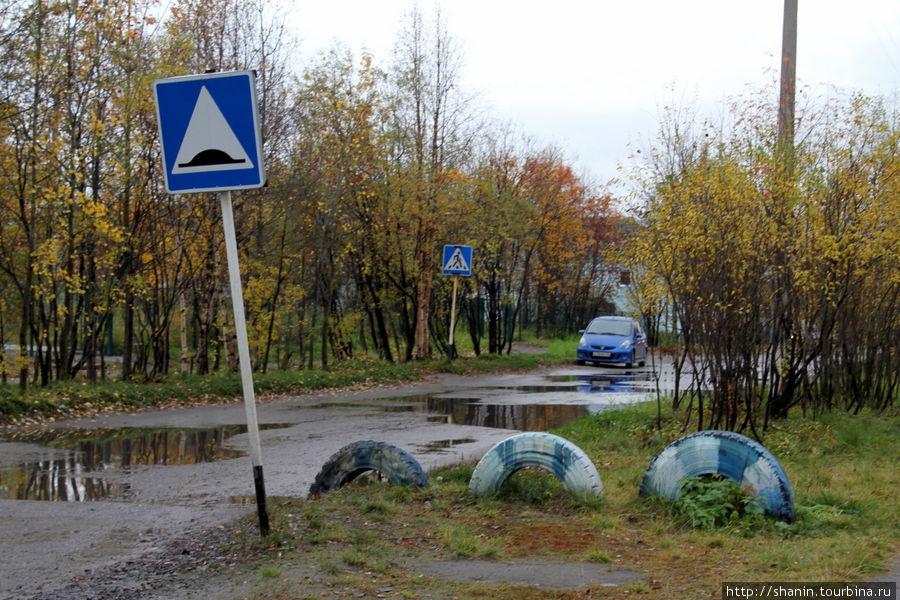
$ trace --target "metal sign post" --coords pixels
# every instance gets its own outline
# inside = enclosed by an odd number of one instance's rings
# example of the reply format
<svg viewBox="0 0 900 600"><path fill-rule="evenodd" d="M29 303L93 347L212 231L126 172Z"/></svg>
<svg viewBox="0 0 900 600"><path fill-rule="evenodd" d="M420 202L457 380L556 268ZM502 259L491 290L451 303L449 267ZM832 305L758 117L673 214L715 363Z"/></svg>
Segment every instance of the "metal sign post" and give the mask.
<svg viewBox="0 0 900 600"><path fill-rule="evenodd" d="M217 193L221 205L234 318L248 431L250 459L252 463L260 530L265 537L269 532L269 525L247 330L246 325L233 213L231 190L261 188L266 182L255 83L255 74L250 70L159 79L153 84L160 136L166 189L171 194L186 194L212 191Z"/></svg>
<svg viewBox="0 0 900 600"><path fill-rule="evenodd" d="M248 340L245 318L232 204L231 191L218 193L222 211L228 268L243 392L248 430L250 454L255 487L260 530L265 537L269 531L269 525L257 418Z"/></svg>
<svg viewBox="0 0 900 600"><path fill-rule="evenodd" d="M456 310L456 301L458 281L458 275L453 275L453 283L451 304L450 325L449 338L448 359L451 360L457 356L454 341L455 318Z"/></svg>

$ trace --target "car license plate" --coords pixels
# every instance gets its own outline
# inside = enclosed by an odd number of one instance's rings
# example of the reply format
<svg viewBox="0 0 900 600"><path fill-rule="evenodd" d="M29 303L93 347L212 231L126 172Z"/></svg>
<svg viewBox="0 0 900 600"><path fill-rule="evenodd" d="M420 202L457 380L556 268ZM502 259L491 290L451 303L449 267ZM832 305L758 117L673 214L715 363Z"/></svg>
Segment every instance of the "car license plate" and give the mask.
<svg viewBox="0 0 900 600"><path fill-rule="evenodd" d="M612 354L608 352L593 352L592 355L596 358L609 358Z"/></svg>

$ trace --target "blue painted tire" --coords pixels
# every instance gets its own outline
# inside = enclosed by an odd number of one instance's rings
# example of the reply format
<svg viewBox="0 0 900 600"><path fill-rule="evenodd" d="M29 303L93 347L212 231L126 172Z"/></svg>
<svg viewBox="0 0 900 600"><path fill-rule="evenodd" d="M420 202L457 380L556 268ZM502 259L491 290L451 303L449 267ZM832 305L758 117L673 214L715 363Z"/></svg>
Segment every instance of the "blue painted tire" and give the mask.
<svg viewBox="0 0 900 600"><path fill-rule="evenodd" d="M758 505L767 515L792 523L795 517L793 491L786 475L775 457L764 447L754 440L733 432L709 430L699 432L680 438L667 446L653 458L643 476L639 490L640 495L656 495L674 500L680 491L686 478L712 474L718 474L735 480L747 491L758 498Z"/></svg>
<svg viewBox="0 0 900 600"><path fill-rule="evenodd" d="M317 475L309 491L311 496L339 488L365 472L376 471L393 484L427 487L429 482L420 464L405 450L384 442L365 440L351 443L340 449L328 459Z"/></svg>
<svg viewBox="0 0 900 600"><path fill-rule="evenodd" d="M603 493L602 481L593 463L582 450L564 438L544 432L526 432L506 439L493 446L478 463L470 479L469 492L476 495L490 494L499 490L510 475L525 467L538 467L551 473L561 481L565 489L576 494L587 494L602 497Z"/></svg>

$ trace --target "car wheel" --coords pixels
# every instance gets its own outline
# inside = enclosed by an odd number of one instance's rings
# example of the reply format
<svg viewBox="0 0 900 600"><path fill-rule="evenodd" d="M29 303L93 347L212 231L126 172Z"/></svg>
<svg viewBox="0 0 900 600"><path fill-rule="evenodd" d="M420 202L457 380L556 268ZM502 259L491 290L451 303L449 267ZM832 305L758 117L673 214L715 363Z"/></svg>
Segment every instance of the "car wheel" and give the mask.
<svg viewBox="0 0 900 600"><path fill-rule="evenodd" d="M348 483L365 472L376 471L393 484L412 485L423 487L428 487L428 480L419 463L405 450L384 442L365 440L351 443L343 447L330 457L322 467L309 490L311 496L336 489Z"/></svg>
<svg viewBox="0 0 900 600"><path fill-rule="evenodd" d="M687 478L710 474L718 474L735 480L746 490L758 498L758 503L764 513L789 523L794 520L794 500L791 486L781 466L772 454L759 443L735 432L709 430L695 433L681 438L671 443L652 459L640 482L639 495L656 495L675 500Z"/></svg>
<svg viewBox="0 0 900 600"><path fill-rule="evenodd" d="M564 438L545 432L526 432L506 439L493 446L478 463L470 479L469 492L476 495L483 495L498 491L510 475L525 467L538 467L551 473L561 481L566 490L576 494L588 494L602 497L603 493L602 481L593 463L582 450Z"/></svg>
<svg viewBox="0 0 900 600"><path fill-rule="evenodd" d="M629 360L625 362L625 368L632 368L634 363L634 352L632 349Z"/></svg>

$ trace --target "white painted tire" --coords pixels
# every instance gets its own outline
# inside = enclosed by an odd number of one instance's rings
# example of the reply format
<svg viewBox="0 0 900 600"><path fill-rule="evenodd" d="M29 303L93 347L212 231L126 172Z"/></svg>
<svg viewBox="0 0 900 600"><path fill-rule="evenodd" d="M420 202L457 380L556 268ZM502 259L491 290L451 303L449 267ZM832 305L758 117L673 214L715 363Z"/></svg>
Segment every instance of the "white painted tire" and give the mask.
<svg viewBox="0 0 900 600"><path fill-rule="evenodd" d="M493 446L478 463L470 479L469 492L476 495L490 494L499 490L510 475L525 467L538 467L551 473L561 481L565 489L576 494L586 494L602 497L603 493L602 481L593 463L582 450L564 438L546 432L526 432L506 439Z"/></svg>
<svg viewBox="0 0 900 600"><path fill-rule="evenodd" d="M758 442L737 433L725 431L706 430L683 437L666 446L650 463L642 478L639 490L640 495L655 495L675 500L682 487L686 478L712 474L718 474L735 480L747 491L758 498L758 504L765 514L789 523L794 520L794 500L792 488L781 466L772 454Z"/></svg>

